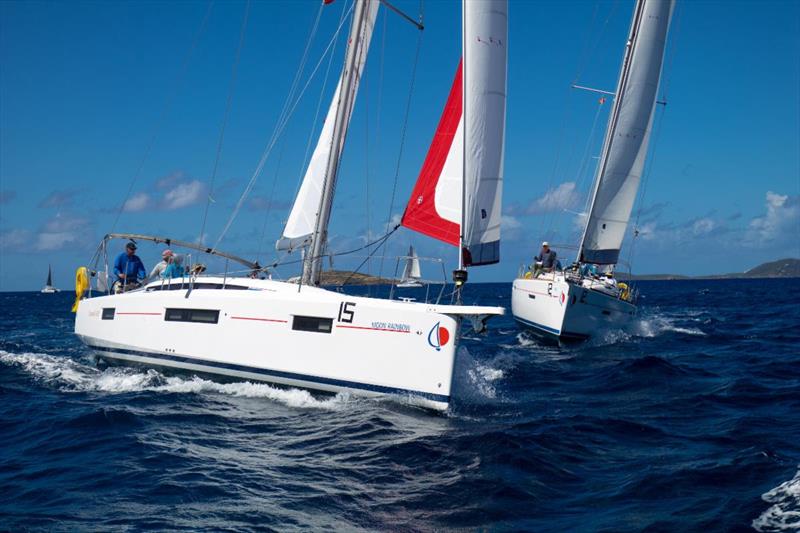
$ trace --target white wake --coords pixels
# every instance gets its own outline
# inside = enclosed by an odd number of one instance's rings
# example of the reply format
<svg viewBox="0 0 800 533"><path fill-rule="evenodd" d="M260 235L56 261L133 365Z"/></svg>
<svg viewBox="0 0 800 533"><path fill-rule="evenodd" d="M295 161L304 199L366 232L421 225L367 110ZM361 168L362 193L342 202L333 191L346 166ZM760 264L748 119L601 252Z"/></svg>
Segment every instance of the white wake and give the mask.
<svg viewBox="0 0 800 533"><path fill-rule="evenodd" d="M228 395L236 397L263 398L279 402L291 407L338 410L351 400L348 393L340 393L326 399L317 399L306 390L277 388L264 383L241 382L227 383L219 383L196 377L165 376L155 370L142 371L130 368L108 368L103 371L70 358L30 352L18 354L0 350L0 363L21 368L36 380L55 386L65 392L86 392L119 393L142 392L200 394L207 393Z"/></svg>
<svg viewBox="0 0 800 533"><path fill-rule="evenodd" d="M798 471L792 479L781 484L762 495L762 499L772 505L752 522L752 527L758 531L767 532L800 531L800 471Z"/></svg>

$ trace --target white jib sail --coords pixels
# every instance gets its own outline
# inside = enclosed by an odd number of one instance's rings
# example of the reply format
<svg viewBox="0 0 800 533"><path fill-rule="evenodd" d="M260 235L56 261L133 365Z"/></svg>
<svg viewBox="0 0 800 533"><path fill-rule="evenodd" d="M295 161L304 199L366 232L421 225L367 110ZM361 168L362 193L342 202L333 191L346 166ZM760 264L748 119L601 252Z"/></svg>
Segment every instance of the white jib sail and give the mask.
<svg viewBox="0 0 800 533"><path fill-rule="evenodd" d="M340 76L316 146L281 237L275 245L278 250L293 250L307 245L313 232L320 205L326 170L331 152L334 124L340 99L340 90L343 81ZM357 55L358 60L352 104L354 104L363 70L366 60L380 2L376 0L369 0L367 22ZM349 123L353 108L351 104L345 123ZM341 152L344 143L336 148Z"/></svg>
<svg viewBox="0 0 800 533"><path fill-rule="evenodd" d="M604 149L606 160L602 166L594 201L590 211L579 259L585 262L601 264L614 264L618 261L620 249L629 220L645 163L657 92L661 73L668 27L674 4L674 0L641 0L643 4L638 29L634 37L629 70L616 92L621 98L615 124L610 123Z"/></svg>
<svg viewBox="0 0 800 533"><path fill-rule="evenodd" d="M491 264L499 261L499 249L501 216L505 120L506 116L508 7L506 0L468 0L463 2L464 104L464 161L465 167L463 200L464 204L462 235L465 265Z"/></svg>
<svg viewBox="0 0 800 533"><path fill-rule="evenodd" d="M402 277L403 280L409 280L413 279L416 280L421 279L421 272L419 259L412 245L408 253Z"/></svg>

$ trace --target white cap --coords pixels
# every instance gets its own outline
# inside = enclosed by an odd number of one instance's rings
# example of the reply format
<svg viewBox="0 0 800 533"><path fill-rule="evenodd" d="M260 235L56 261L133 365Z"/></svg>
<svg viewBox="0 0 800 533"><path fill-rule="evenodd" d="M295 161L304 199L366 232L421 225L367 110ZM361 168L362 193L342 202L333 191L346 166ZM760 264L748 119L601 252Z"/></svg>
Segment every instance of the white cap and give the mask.
<svg viewBox="0 0 800 533"><path fill-rule="evenodd" d="M543 241L545 242L542 242L542 246L545 247L549 247L549 243L547 241Z"/></svg>

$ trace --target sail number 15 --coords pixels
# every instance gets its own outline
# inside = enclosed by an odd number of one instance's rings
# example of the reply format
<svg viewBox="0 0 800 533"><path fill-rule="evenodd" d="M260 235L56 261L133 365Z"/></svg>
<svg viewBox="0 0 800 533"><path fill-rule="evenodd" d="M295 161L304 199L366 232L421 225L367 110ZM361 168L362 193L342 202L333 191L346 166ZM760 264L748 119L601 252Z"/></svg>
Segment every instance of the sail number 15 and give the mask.
<svg viewBox="0 0 800 533"><path fill-rule="evenodd" d="M357 303L353 302L341 302L339 308L338 318L338 322L347 323L352 323L354 319L354 309Z"/></svg>

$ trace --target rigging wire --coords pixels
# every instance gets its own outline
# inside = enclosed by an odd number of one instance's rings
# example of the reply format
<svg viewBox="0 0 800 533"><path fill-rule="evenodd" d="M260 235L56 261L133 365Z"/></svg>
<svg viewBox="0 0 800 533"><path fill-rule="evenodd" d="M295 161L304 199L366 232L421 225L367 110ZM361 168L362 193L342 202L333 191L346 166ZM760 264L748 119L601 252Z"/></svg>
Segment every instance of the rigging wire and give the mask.
<svg viewBox="0 0 800 533"><path fill-rule="evenodd" d="M251 3L247 0L241 26L238 45L236 51L230 79L227 100L220 131L212 173L210 177L207 198L202 220L201 229L198 238L198 243L203 244L206 224L216 177L221 156L225 133L230 114L236 83L238 69L245 37L247 24L249 16Z"/></svg>
<svg viewBox="0 0 800 533"><path fill-rule="evenodd" d="M382 26L380 55L379 66L378 87L376 116L375 137L374 145L375 147L375 153L380 155L381 140L380 135L381 131L380 127L380 123L382 107L382 101L384 82L385 50L386 40L388 11L384 10L382 14L383 22ZM367 230L368 240L371 236L371 218L369 197L366 202L367 208ZM372 261L367 262L367 274L371 274ZM369 184L367 180L367 196L369 196ZM369 293L371 295L372 289L370 286Z"/></svg>
<svg viewBox="0 0 800 533"><path fill-rule="evenodd" d="M156 141L177 94L183 83L188 66L201 37L205 31L214 4L213 0L208 3L205 14L198 29L193 38L189 49L184 56L178 71L173 81L172 88L172 92L167 96L162 109L156 121L154 129L128 188L125 196L117 211L114 221L111 226L111 232L113 233L121 215L129 199L134 187L141 175L142 171Z"/></svg>
<svg viewBox="0 0 800 533"><path fill-rule="evenodd" d="M296 198L300 188L307 168L310 162L310 151L313 139L315 138L316 128L322 104L325 96L327 84L338 41L333 43L333 47L329 56L316 108L313 120L309 129L309 133L300 171L297 178L294 196ZM339 24L343 24L346 12L345 8L347 4L343 2L343 7L341 12Z"/></svg>
<svg viewBox="0 0 800 533"><path fill-rule="evenodd" d="M326 56L330 51L333 44L342 28L343 22L337 28L330 42L312 71L309 75L307 82L296 97L290 92L285 101L284 110L281 114L269 139L263 151L259 162L220 235L218 237L212 249L216 249L227 233L236 218L257 180L278 139L284 131L286 126Z"/></svg>
<svg viewBox="0 0 800 533"><path fill-rule="evenodd" d="M588 173L589 160L592 159L591 150L595 141L596 131L600 115L603 108L601 99L597 108L587 140L584 152L578 172L578 182L576 187L577 191L582 189ZM584 204L582 213L588 217L589 204L591 200L591 195L588 195ZM596 169L592 172L592 176L596 173Z"/></svg>
<svg viewBox="0 0 800 533"><path fill-rule="evenodd" d="M401 130L401 135L400 144L390 199L389 208L386 225L387 233L392 221L392 212L394 209L394 205L405 141L416 77L423 37L423 32L419 30L413 65L403 124ZM419 20L422 21L424 17L424 5L423 0L420 0L419 16ZM385 258L382 255L379 270L379 277L382 276ZM392 230L392 233L396 230Z"/></svg>
<svg viewBox="0 0 800 533"><path fill-rule="evenodd" d="M590 31L580 55L573 80L572 85L577 84L599 46L604 36L609 23L619 5L618 1L614 2L594 39L593 35L597 22L597 17L602 3L598 1L595 6L589 26ZM562 171L562 164L566 164L564 160L572 160L572 153L562 160L562 153L566 138L567 126L572 112L572 98L569 97L573 89L570 85L565 91L565 97L566 107L559 130L558 140L555 159L548 181L546 191L551 191L557 176ZM543 238L552 238L549 234L555 225L561 225L555 221L560 213L545 213L540 219L539 228L540 235L546 230Z"/></svg>
<svg viewBox="0 0 800 533"><path fill-rule="evenodd" d="M285 146L285 138L281 145L275 170L271 189L266 208L266 210L257 252L256 261L258 262L260 259L269 218L273 205L273 200L282 160Z"/></svg>

